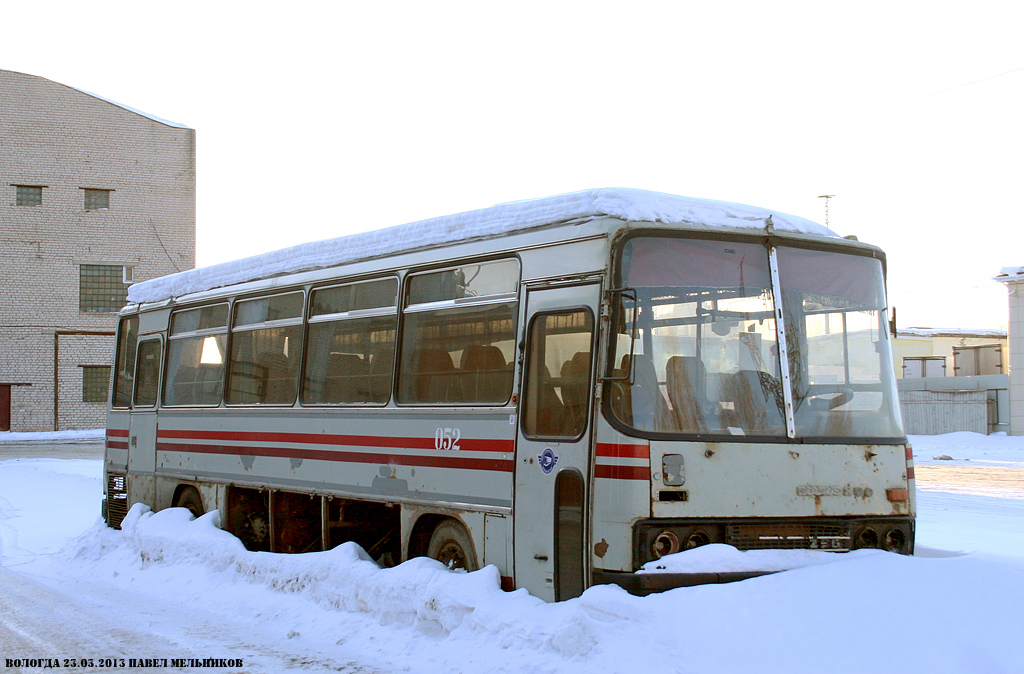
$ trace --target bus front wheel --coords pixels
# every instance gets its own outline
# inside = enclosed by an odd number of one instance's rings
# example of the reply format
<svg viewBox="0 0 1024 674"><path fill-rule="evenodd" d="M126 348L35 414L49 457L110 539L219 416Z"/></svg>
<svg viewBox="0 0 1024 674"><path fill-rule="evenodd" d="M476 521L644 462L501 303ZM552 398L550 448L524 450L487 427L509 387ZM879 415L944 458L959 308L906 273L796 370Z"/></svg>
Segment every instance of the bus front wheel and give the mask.
<svg viewBox="0 0 1024 674"><path fill-rule="evenodd" d="M173 507L183 507L188 509L196 519L200 517L205 513L203 506L201 497L197 489L192 486L187 486L182 489L174 500Z"/></svg>
<svg viewBox="0 0 1024 674"><path fill-rule="evenodd" d="M470 535L461 523L453 519L446 519L439 523L432 534L426 555L440 562L450 569L462 569L466 571L474 571L479 568Z"/></svg>

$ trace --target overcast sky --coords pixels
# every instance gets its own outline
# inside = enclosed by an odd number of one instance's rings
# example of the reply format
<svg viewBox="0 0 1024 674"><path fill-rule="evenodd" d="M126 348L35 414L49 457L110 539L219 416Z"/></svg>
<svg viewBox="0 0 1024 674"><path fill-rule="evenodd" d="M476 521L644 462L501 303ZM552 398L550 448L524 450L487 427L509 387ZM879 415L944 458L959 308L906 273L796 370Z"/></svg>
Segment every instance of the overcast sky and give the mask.
<svg viewBox="0 0 1024 674"><path fill-rule="evenodd" d="M1007 306L1004 286L991 280L1001 266L1024 266L1024 216L1018 206L1024 185L1024 2L701 3L692 2L280 2L38 2L5 6L0 68L39 75L197 129L199 266L300 243L517 200L598 187L633 187L758 205L824 222L824 194L830 194L829 226L880 246L889 254L889 293L902 327L1006 328Z"/></svg>

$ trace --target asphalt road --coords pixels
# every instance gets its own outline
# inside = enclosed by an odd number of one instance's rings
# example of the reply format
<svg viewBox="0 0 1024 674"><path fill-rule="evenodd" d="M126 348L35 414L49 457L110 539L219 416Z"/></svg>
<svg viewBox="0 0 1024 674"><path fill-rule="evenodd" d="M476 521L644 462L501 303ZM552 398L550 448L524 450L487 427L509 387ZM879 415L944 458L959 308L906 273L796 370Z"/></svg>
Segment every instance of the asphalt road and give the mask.
<svg viewBox="0 0 1024 674"><path fill-rule="evenodd" d="M0 460L23 458L93 459L102 459L104 455L104 444L102 440L91 440L87 442L67 442L57 443L44 441L0 443Z"/></svg>

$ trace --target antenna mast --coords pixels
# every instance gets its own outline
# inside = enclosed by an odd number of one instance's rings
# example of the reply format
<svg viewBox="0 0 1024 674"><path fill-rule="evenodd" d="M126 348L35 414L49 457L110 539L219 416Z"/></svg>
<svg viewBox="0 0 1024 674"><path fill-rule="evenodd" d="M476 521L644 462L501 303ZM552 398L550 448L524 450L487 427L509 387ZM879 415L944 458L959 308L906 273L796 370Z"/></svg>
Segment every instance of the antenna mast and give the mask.
<svg viewBox="0 0 1024 674"><path fill-rule="evenodd" d="M826 194L828 195L819 195L818 199L819 198L825 199L825 226L828 227L829 223L829 213L828 211L829 199L833 198L835 195Z"/></svg>

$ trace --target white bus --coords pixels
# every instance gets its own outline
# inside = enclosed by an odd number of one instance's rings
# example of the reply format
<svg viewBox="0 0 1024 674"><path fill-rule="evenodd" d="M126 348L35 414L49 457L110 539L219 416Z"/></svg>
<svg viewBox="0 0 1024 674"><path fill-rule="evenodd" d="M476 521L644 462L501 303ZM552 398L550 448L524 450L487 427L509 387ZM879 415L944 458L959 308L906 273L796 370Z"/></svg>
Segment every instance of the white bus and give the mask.
<svg viewBox="0 0 1024 674"><path fill-rule="evenodd" d="M914 476L910 450L901 425L889 340L882 251L801 219L747 206L631 190L597 190L511 204L301 246L135 284L120 318L106 437L104 516L117 528L131 503L220 512L222 525L252 550L295 552L322 550L353 540L384 565L426 555L468 571L495 564L506 588L524 588L549 601L577 596L589 585L611 582L638 594L696 582L733 580L745 574L636 574L645 563L710 542L742 549L883 549L909 555L914 545Z"/></svg>

